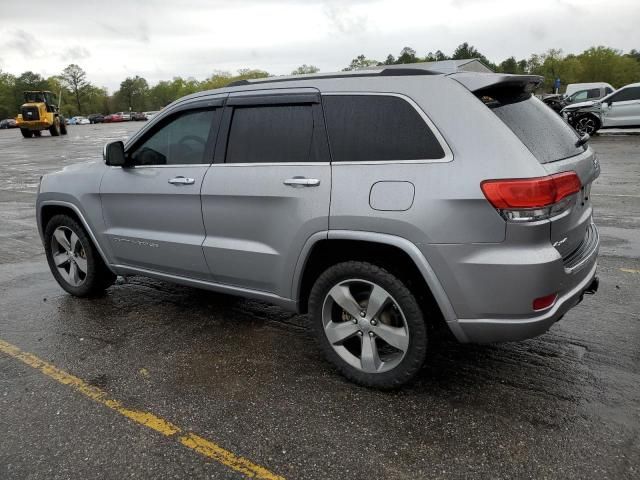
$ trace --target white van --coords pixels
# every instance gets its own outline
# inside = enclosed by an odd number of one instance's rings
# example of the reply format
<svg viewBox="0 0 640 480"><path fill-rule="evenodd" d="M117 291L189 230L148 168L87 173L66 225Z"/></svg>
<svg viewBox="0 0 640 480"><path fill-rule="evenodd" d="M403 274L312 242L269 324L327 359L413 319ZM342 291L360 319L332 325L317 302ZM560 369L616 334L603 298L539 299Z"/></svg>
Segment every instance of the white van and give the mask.
<svg viewBox="0 0 640 480"><path fill-rule="evenodd" d="M605 82L594 82L592 83L580 83L568 84L565 93L565 97L569 97L576 92L581 91L599 88L603 92L603 96L607 95L615 90L611 85ZM579 100L588 100L586 98Z"/></svg>

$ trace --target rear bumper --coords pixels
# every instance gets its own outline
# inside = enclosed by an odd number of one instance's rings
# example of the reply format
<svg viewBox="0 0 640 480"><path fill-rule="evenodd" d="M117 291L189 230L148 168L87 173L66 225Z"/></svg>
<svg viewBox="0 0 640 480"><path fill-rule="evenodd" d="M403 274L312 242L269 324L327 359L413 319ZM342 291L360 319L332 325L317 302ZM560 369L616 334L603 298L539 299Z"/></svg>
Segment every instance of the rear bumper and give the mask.
<svg viewBox="0 0 640 480"><path fill-rule="evenodd" d="M51 124L45 120L31 121L23 121L17 121L17 126L20 128L32 130L41 130L50 128Z"/></svg>
<svg viewBox="0 0 640 480"><path fill-rule="evenodd" d="M599 284L596 274L597 265L595 261L588 274L574 288L560 296L553 307L539 316L523 319L458 319L447 323L459 341L466 343L483 343L516 341L534 337L544 333L568 311L581 302L585 293L595 293Z"/></svg>

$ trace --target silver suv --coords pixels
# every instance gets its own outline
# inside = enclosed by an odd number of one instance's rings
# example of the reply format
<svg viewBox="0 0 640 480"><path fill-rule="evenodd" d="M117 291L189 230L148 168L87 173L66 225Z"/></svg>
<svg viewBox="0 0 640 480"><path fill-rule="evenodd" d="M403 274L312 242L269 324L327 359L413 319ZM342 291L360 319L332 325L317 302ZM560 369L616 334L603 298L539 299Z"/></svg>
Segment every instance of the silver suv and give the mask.
<svg viewBox="0 0 640 480"><path fill-rule="evenodd" d="M105 146L104 161L87 162L43 177L37 200L37 221L51 271L63 289L76 296L90 296L112 284L117 275L142 275L191 286L254 298L309 315L310 324L324 353L343 375L363 385L389 389L404 384L421 369L436 324L443 323L460 342L516 341L543 333L597 286L596 259L600 240L592 219L590 188L600 169L594 154L562 119L529 93L543 80L539 77L472 73L436 74L417 67L240 82L226 88L191 95L172 103L125 143L115 142Z"/></svg>

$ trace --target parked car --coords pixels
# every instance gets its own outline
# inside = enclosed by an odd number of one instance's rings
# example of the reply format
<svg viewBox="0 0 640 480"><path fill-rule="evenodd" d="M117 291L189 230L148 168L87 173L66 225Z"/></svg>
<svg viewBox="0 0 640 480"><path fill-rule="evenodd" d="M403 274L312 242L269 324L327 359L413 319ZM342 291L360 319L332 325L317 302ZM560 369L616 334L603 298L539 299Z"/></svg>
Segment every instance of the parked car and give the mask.
<svg viewBox="0 0 640 480"><path fill-rule="evenodd" d="M413 67L287 79L244 81L176 101L126 141L106 144L103 163L90 162L43 176L36 202L37 223L52 274L64 290L76 296L89 296L112 285L117 275L139 275L267 301L293 311L310 314L310 325L323 352L342 374L360 384L382 388L398 387L413 377L425 363L428 341L438 342L430 326L444 325L460 342L516 341L543 333L598 286L596 271L599 236L592 219L591 186L600 171L593 150L560 118L529 93L542 77L467 72L444 75Z"/></svg>
<svg viewBox="0 0 640 480"><path fill-rule="evenodd" d="M0 129L6 129L17 128L17 123L15 119L11 118L7 119L5 119L0 121Z"/></svg>
<svg viewBox="0 0 640 480"><path fill-rule="evenodd" d="M117 114L112 114L108 115L103 118L103 123L123 122L123 119L121 115L116 113Z"/></svg>
<svg viewBox="0 0 640 480"><path fill-rule="evenodd" d="M131 119L135 121L144 121L149 120L144 112L136 112L131 115Z"/></svg>
<svg viewBox="0 0 640 480"><path fill-rule="evenodd" d="M104 121L104 116L101 114L90 114L88 117L89 120L91 124L96 124L105 122Z"/></svg>
<svg viewBox="0 0 640 480"><path fill-rule="evenodd" d="M147 120L151 120L154 117L160 112L158 111L146 111L148 112L144 112L144 114L147 119Z"/></svg>
<svg viewBox="0 0 640 480"><path fill-rule="evenodd" d="M91 123L89 119L87 117L81 116L75 116L77 117L73 117L74 123L76 125L84 125L89 124Z"/></svg>
<svg viewBox="0 0 640 480"><path fill-rule="evenodd" d="M555 111L560 114L563 108L571 104L591 100L596 100L604 97L615 90L608 84L574 84L569 86L590 85L601 85L599 86L594 86L581 90L572 89L573 93L561 95L548 95L543 97L543 102L549 106Z"/></svg>
<svg viewBox="0 0 640 480"><path fill-rule="evenodd" d="M565 91L564 96L568 98L568 97L572 97L575 93L583 91L590 90L598 89L599 91L600 98L608 94L613 92L615 89L609 84L605 82L592 82L590 83L578 83L568 84Z"/></svg>
<svg viewBox="0 0 640 480"><path fill-rule="evenodd" d="M623 87L599 100L575 103L567 106L561 112L569 124L582 134L592 135L601 128L616 127L640 127L640 83L635 83Z"/></svg>
<svg viewBox="0 0 640 480"><path fill-rule="evenodd" d="M116 115L119 115L122 119L122 121L130 121L131 119L131 114L128 112L117 112Z"/></svg>
<svg viewBox="0 0 640 480"><path fill-rule="evenodd" d="M76 125L76 117L71 117L69 118L65 118L65 120L64 120L66 125Z"/></svg>

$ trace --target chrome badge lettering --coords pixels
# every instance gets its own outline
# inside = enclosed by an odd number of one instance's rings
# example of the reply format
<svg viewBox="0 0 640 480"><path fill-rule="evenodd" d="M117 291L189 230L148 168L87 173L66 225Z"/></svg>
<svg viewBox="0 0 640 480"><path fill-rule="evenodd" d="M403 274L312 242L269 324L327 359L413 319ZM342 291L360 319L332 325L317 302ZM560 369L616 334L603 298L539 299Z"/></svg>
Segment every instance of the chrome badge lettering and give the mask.
<svg viewBox="0 0 640 480"><path fill-rule="evenodd" d="M114 238L114 241L118 242L122 242L136 245L154 248L159 248L159 244L156 243L139 240L134 240L123 238Z"/></svg>

